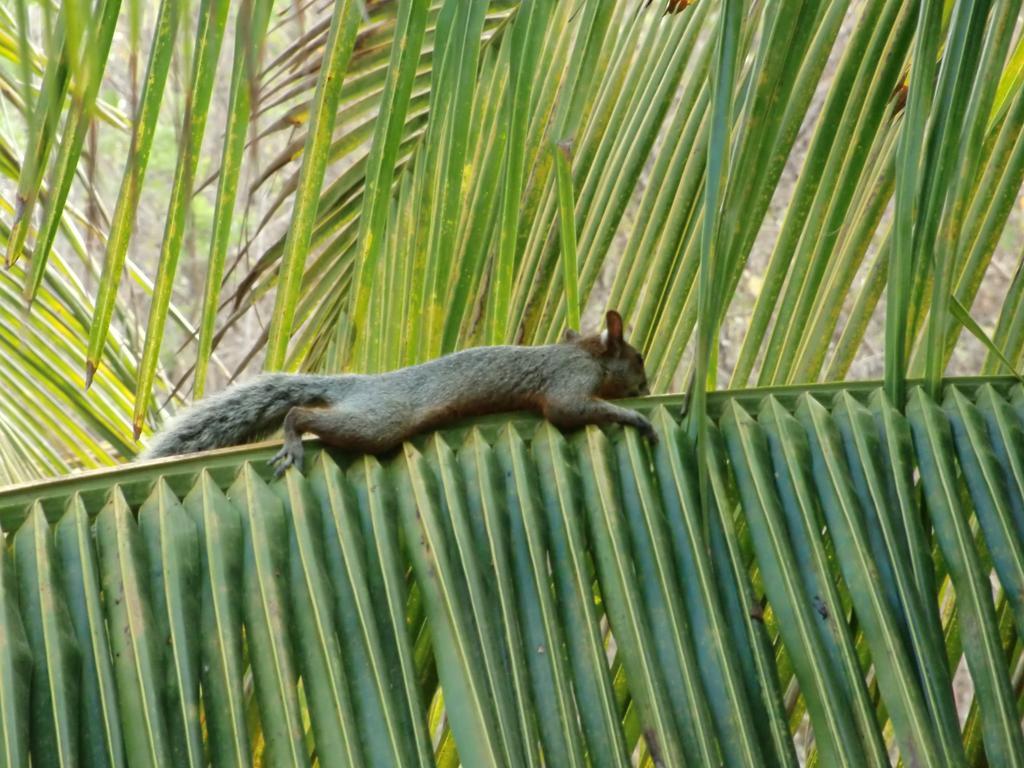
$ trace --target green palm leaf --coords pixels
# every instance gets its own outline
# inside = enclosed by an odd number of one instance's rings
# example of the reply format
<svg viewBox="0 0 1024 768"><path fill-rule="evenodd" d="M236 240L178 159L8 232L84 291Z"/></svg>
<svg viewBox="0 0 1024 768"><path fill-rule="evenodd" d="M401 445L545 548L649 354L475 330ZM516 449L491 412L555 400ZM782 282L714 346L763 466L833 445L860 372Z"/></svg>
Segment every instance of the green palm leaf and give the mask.
<svg viewBox="0 0 1024 768"><path fill-rule="evenodd" d="M0 284L0 436L0 487L60 474L62 479L0 491L0 734L6 762L385 764L923 765L1014 764L1024 759L1019 717L1024 574L1024 389L1007 379L945 380L946 371L1004 373L1024 360L1024 270L1002 265L1015 243L1024 161L1021 2L679 2L382 0L287 4L204 0L193 30L189 3L10 3L0 7L0 171L16 186L0 234L11 269ZM572 436L519 414L458 425L379 458L312 452L308 467L272 481L260 446L114 470L142 433L188 399L254 369L375 372L479 343L549 343L612 306L624 313L656 392L694 384L692 402L673 394L641 402L663 439L653 449L629 430L590 428ZM965 703L951 693L962 660L974 685ZM229 75L217 52L226 32L235 36ZM854 370L884 378L884 386L841 382ZM123 13L128 52L112 43ZM150 60L138 95L136 57ZM149 255L151 197L159 218Z"/></svg>
<svg viewBox="0 0 1024 768"><path fill-rule="evenodd" d="M756 764L794 765L799 723L784 716L806 709L815 738L807 758L833 763L965 764L963 748L973 730L958 730L949 675L963 654L971 668L986 754L998 764L1011 764L1020 745L1016 709L983 559L991 551L997 579L1007 595L1017 594L1013 501L1021 490L993 468L1021 464L1019 387L992 380L952 384L942 408L915 386L908 415L915 442L909 452L872 449L900 428L878 388L847 388L799 396L711 395L709 471L723 553L748 560L726 578L708 552L686 549L697 530L694 443L674 416L678 398L647 406L663 440L654 454L629 430L589 428L568 439L532 417L494 417L417 441L384 461L313 451L308 460L309 480L297 470L272 483L262 470L271 445L243 448L0 490L0 521L13 535L20 593L3 592L7 632L53 638L28 647L54 673L3 688L13 699L1 710L5 753L22 760L51 748L107 751L110 734L123 733L126 755L145 760L210 752L244 763L265 740L268 755L304 764L313 750L320 761L430 764L453 736L460 762L536 762L540 754L621 765L639 750L657 763L717 764L726 754ZM922 607L937 595L915 579L910 558L891 555L914 538L879 500L896 491L902 471L919 471L944 562L949 565L964 642L946 666L944 627ZM80 729L70 700L69 653L90 660L83 694L103 703L116 687L117 707L96 710L94 729ZM65 741L17 737L30 718L28 686L56 697L44 718ZM258 715L247 723L242 710L250 664ZM411 654L419 617L430 627L429 652ZM428 729L428 700L436 703L451 729ZM740 659L729 644L764 643L756 659ZM45 592L68 610L40 615L37 601ZM747 713L769 707L773 727L759 728ZM750 624L738 635L732 606L741 606ZM1008 442L986 428L990 422L1018 438ZM969 533L976 512L984 544ZM99 548L82 548L93 525ZM5 642L8 662L24 652ZM779 696L795 680L796 696ZM868 525L882 518L881 537Z"/></svg>

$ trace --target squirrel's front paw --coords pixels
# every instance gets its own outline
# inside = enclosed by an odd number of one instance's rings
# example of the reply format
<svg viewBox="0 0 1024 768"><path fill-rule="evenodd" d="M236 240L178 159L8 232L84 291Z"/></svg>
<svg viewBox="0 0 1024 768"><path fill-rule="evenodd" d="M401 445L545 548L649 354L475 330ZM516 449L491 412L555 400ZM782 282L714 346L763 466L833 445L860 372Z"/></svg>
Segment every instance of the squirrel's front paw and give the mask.
<svg viewBox="0 0 1024 768"><path fill-rule="evenodd" d="M294 444L290 444L286 442L280 451L269 460L268 464L275 467L275 477L281 477L289 467L295 466L301 470L304 452L302 443L298 442Z"/></svg>

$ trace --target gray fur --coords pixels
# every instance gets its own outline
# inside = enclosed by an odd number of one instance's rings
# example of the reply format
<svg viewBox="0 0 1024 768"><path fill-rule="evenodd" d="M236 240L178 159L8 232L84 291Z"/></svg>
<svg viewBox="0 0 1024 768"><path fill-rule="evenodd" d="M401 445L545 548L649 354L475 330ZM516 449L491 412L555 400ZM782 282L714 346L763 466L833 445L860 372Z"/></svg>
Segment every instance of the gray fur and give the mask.
<svg viewBox="0 0 1024 768"><path fill-rule="evenodd" d="M144 460L247 443L278 428L290 408L297 405L310 405L326 402L329 394L339 394L347 387L346 380L355 377L281 374L265 374L202 400L175 417L154 438L139 458Z"/></svg>
<svg viewBox="0 0 1024 768"><path fill-rule="evenodd" d="M382 374L325 376L277 374L265 375L199 402L170 423L154 440L141 458L153 458L245 443L284 425L285 446L274 460L281 470L302 460L301 434L314 432L326 443L354 451L378 453L392 449L410 437L469 416L517 410L537 410L560 427L571 429L590 423L618 422L635 426L654 439L653 427L639 414L596 398L640 395L647 387L640 354L618 337L611 340L573 335L562 343L544 346L502 346L471 348L414 366Z"/></svg>

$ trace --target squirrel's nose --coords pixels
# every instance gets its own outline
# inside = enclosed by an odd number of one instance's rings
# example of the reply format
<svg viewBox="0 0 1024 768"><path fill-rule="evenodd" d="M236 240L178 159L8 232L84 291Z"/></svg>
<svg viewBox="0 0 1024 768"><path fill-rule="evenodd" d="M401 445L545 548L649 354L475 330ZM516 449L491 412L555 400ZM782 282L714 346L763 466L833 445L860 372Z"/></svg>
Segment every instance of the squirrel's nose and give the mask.
<svg viewBox="0 0 1024 768"><path fill-rule="evenodd" d="M650 395L650 391L649 387L646 382L641 386L639 391L642 396L646 396Z"/></svg>

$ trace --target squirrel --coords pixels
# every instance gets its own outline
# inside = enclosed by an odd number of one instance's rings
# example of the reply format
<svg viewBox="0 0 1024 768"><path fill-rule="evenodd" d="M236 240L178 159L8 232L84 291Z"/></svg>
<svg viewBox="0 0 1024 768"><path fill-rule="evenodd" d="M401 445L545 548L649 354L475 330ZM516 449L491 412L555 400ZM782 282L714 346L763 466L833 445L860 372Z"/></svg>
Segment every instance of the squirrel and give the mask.
<svg viewBox="0 0 1024 768"><path fill-rule="evenodd" d="M450 424L464 417L516 410L536 410L556 426L567 431L590 424L619 423L636 427L650 442L658 441L653 425L642 415L604 400L649 394L643 358L623 337L623 320L617 311L607 311L604 332L585 336L568 329L559 343L541 346L490 346L470 348L424 363L376 375L265 374L202 400L171 421L138 458L150 459L242 444L283 426L283 448L269 461L280 477L289 466L303 466L302 434L311 432L327 445L355 452L378 454L388 452L415 435Z"/></svg>

